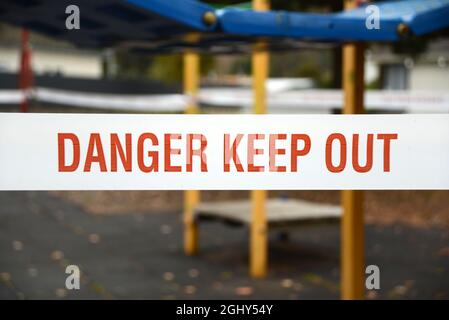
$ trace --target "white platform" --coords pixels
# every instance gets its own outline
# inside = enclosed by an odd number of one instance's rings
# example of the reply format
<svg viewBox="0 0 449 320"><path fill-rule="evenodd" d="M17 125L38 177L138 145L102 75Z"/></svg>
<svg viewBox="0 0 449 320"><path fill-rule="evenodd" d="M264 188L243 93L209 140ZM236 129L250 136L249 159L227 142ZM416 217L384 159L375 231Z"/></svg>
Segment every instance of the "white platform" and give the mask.
<svg viewBox="0 0 449 320"><path fill-rule="evenodd" d="M324 224L331 223L339 223L342 213L341 206L321 204L300 200L295 200L271 199L266 202L267 216L268 227L288 227L296 225ZM195 211L196 218L200 220L220 220L231 224L242 225L249 225L251 222L251 202L248 200L233 200L231 201L207 202L199 204Z"/></svg>

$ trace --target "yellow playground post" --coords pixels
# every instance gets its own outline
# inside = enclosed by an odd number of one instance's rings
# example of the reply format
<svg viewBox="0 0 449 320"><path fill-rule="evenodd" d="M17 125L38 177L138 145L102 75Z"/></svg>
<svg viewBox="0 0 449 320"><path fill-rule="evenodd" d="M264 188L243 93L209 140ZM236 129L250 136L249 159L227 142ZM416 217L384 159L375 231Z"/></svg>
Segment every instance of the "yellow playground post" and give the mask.
<svg viewBox="0 0 449 320"><path fill-rule="evenodd" d="M193 50L186 50L183 54L183 76L184 92L191 100L186 110L186 114L195 114L199 112L199 109L196 100L199 86L200 66L200 58L198 53ZM184 223L184 250L186 255L193 255L197 253L198 247L198 227L194 217L194 211L196 206L200 200L200 190L186 190L184 193L184 213L183 217ZM199 38L199 34L189 34L186 40L189 42L196 42Z"/></svg>
<svg viewBox="0 0 449 320"><path fill-rule="evenodd" d="M268 253L267 234L266 207L267 190L253 190L251 196L252 206L252 210L250 234L250 273L252 277L264 277L267 272L267 257ZM266 113L266 93L265 84L269 71L269 55L266 44L263 40L260 40L253 46L252 59L253 87L254 113L258 114L262 114ZM269 0L253 0L253 10L269 10L270 6Z"/></svg>
<svg viewBox="0 0 449 320"><path fill-rule="evenodd" d="M342 190L342 197L343 215L341 225L341 295L342 299L364 299L364 228L363 205L363 191L357 190ZM343 110L345 114L359 114L364 113L364 46L360 43L349 43L344 45L343 50L343 72L344 108ZM357 1L351 0L345 0L345 9L349 9L353 8L357 5Z"/></svg>

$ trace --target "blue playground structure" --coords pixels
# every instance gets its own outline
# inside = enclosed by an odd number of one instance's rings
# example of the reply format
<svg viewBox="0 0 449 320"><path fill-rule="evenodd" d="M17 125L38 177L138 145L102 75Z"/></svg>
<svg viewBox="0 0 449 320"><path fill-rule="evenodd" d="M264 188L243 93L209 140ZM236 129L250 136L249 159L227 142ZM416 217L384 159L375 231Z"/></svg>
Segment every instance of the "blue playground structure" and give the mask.
<svg viewBox="0 0 449 320"><path fill-rule="evenodd" d="M83 47L104 47L121 46L152 51L177 51L193 46L212 52L221 52L238 51L241 46L253 42L260 37L264 37L274 48L294 46L294 41L334 41L338 42L355 41L396 41L403 37L414 35L420 36L449 26L449 0L404 0L375 2L379 11L380 29L366 29L367 4L355 9L336 13L322 14L276 11L256 11L236 6L218 8L196 0L79 0L75 2L81 9L81 30L66 30L65 25L65 8L74 2L70 0L12 0L0 2L0 21L24 27L54 37L69 41ZM202 32L202 37L194 44L187 42L183 36L193 32Z"/></svg>

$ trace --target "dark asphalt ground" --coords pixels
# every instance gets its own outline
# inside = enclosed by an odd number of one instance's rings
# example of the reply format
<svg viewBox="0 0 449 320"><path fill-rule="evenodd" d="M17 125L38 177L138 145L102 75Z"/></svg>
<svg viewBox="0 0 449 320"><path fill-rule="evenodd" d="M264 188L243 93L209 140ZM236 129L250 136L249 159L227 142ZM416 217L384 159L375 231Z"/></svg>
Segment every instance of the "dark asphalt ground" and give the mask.
<svg viewBox="0 0 449 320"><path fill-rule="evenodd" d="M43 192L0 192L0 299L242 299L334 299L339 298L339 227L333 226L295 229L288 242L282 242L272 233L270 241L270 271L267 279L255 280L248 277L247 262L248 233L245 228L233 228L217 223L208 223L201 226L201 248L198 257L185 257L182 251L182 226L180 212L170 212L146 214L129 212L125 215L104 216L92 215L71 203ZM379 265L381 272L381 290L366 293L369 298L404 299L449 299L449 229L416 229L397 225L388 227L368 225L366 229L366 263ZM65 290L65 267L68 263L78 265L82 272L81 290Z"/></svg>

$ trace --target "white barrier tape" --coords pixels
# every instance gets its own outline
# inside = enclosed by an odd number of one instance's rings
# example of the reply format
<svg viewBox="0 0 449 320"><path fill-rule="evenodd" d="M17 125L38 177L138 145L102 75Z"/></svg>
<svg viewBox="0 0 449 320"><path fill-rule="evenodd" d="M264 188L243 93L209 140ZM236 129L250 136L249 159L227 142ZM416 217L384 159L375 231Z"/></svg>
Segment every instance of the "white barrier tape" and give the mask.
<svg viewBox="0 0 449 320"><path fill-rule="evenodd" d="M382 110L396 112L400 111L411 113L449 113L449 94L444 92L420 91L415 92L409 91L368 90L365 94L365 106L367 110ZM271 111L278 111L283 109L291 112L296 110L327 113L332 109L341 109L343 102L343 94L341 90L298 90L293 91L270 93L268 95L267 104ZM200 102L211 105L222 106L234 106L247 109L252 108L253 104L252 90L243 88L204 88L200 90L199 97Z"/></svg>
<svg viewBox="0 0 449 320"><path fill-rule="evenodd" d="M215 106L237 107L249 110L253 107L252 90L245 88L202 88L197 98L179 94L141 95L121 95L77 92L38 87L32 91L32 96L36 101L79 107L113 110L147 112L183 112L190 103L200 103ZM449 113L449 93L434 91L420 91L416 92L406 91L390 91L368 90L365 96L365 108L371 111L380 110L392 112L421 113ZM269 93L267 102L270 112L292 112L299 111L305 113L329 113L333 109L340 109L343 103L343 93L339 90L301 90L297 91L277 92ZM25 96L18 90L0 90L0 104L19 104Z"/></svg>
<svg viewBox="0 0 449 320"><path fill-rule="evenodd" d="M145 112L183 112L192 99L185 95L181 94L138 95L101 94L71 91L43 88L39 87L29 91L30 98L43 103L51 103L69 106L100 109ZM25 96L25 92L18 90L0 90L0 104L17 104L21 103Z"/></svg>
<svg viewBox="0 0 449 320"><path fill-rule="evenodd" d="M164 115L32 114L0 113L0 190L143 190L224 189L449 189L449 115L370 115L350 116L328 115Z"/></svg>
<svg viewBox="0 0 449 320"><path fill-rule="evenodd" d="M0 104L20 104L23 100L25 98L25 94L23 91L19 90L0 90Z"/></svg>
<svg viewBox="0 0 449 320"><path fill-rule="evenodd" d="M39 101L72 106L87 107L102 109L115 110L142 111L165 112L179 112L184 110L189 101L188 97L181 94L142 95L129 95L107 94L103 94L76 92L43 88L37 88L34 93L34 97Z"/></svg>

